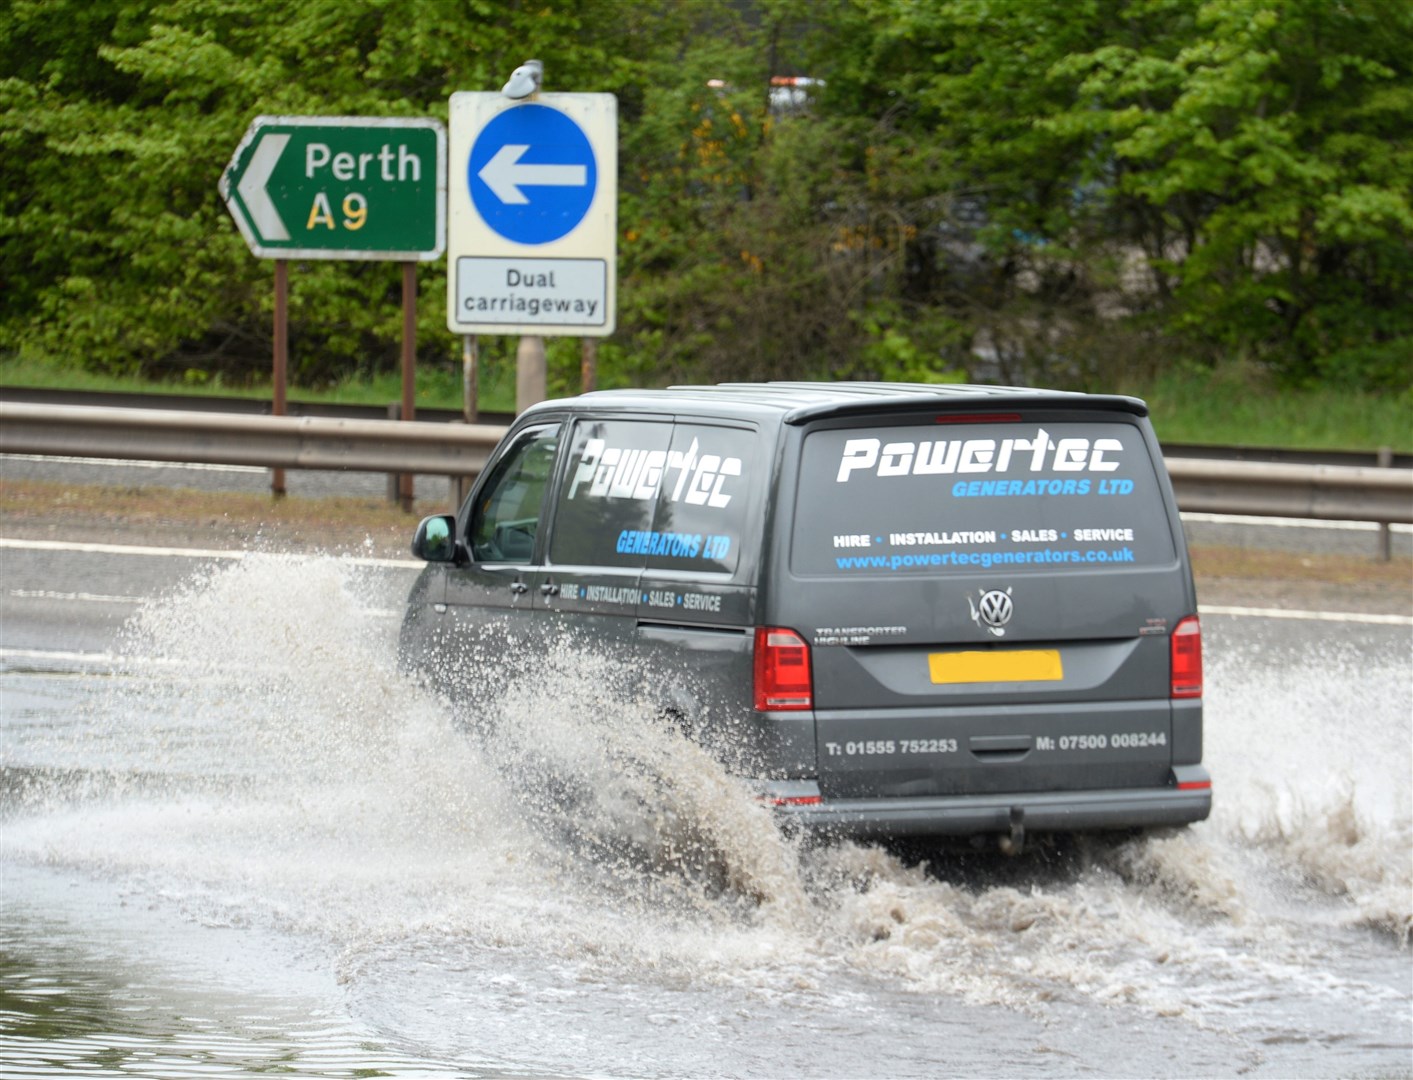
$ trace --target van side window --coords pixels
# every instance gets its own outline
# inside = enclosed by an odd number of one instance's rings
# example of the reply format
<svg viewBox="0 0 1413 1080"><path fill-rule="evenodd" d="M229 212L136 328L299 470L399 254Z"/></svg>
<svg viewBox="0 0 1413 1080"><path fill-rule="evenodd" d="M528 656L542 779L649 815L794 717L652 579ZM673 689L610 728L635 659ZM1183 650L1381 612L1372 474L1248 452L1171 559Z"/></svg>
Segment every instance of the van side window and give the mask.
<svg viewBox="0 0 1413 1080"><path fill-rule="evenodd" d="M551 476L559 441L559 425L527 429L502 458L488 482L478 493L467 532L472 557L477 563L529 563L532 558L546 490Z"/></svg>
<svg viewBox="0 0 1413 1080"><path fill-rule="evenodd" d="M752 494L765 485L761 473L766 467L755 430L701 423L678 422L674 428L666 478L662 485L651 535L657 539L646 551L648 569L731 574L737 568L743 544L749 542Z"/></svg>
<svg viewBox="0 0 1413 1080"><path fill-rule="evenodd" d="M549 558L560 566L642 567L644 560L644 542L652 527L654 507L664 477L673 428L669 422L586 419L575 424L564 477L559 491Z"/></svg>

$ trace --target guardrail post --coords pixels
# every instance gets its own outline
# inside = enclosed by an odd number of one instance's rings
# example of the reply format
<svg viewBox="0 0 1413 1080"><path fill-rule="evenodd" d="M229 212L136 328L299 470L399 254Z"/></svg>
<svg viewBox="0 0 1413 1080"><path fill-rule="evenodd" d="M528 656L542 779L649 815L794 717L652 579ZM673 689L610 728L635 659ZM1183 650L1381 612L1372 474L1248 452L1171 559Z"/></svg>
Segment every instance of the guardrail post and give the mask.
<svg viewBox="0 0 1413 1080"><path fill-rule="evenodd" d="M1388 521L1379 522L1379 557L1381 561L1388 562L1392 559L1391 525ZM1377 454L1377 465L1382 468L1391 468L1393 464L1393 453L1390 447L1379 447Z"/></svg>

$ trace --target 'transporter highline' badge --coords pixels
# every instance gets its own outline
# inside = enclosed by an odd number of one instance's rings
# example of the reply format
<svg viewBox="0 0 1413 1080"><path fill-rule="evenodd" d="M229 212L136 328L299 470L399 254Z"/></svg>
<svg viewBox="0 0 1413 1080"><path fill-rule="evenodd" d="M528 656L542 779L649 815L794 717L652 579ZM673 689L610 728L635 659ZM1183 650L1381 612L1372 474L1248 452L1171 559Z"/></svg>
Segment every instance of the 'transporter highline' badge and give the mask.
<svg viewBox="0 0 1413 1080"><path fill-rule="evenodd" d="M968 602L973 620L979 627L984 625L991 635L1001 637L1006 633L1004 628L1011 618L1013 613L1012 589L1008 587L1004 592L999 590L979 590L981 598L978 605L968 596Z"/></svg>

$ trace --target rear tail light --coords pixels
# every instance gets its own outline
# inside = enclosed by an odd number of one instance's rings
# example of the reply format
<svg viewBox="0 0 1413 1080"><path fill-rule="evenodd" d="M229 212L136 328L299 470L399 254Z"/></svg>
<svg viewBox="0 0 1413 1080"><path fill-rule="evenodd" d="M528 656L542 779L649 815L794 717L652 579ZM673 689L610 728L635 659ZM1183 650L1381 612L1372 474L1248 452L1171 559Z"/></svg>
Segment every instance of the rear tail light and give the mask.
<svg viewBox="0 0 1413 1080"><path fill-rule="evenodd" d="M755 633L754 672L754 705L757 710L807 710L813 708L811 667L809 646L803 638L793 630L769 627L757 627Z"/></svg>
<svg viewBox="0 0 1413 1080"><path fill-rule="evenodd" d="M1200 623L1195 615L1179 621L1170 638L1171 654L1171 676L1170 693L1172 698L1194 698L1202 696L1203 685L1202 654Z"/></svg>
<svg viewBox="0 0 1413 1080"><path fill-rule="evenodd" d="M823 804L822 795L801 795L799 796L771 796L761 797L761 801L771 808L778 808L796 806L817 806Z"/></svg>

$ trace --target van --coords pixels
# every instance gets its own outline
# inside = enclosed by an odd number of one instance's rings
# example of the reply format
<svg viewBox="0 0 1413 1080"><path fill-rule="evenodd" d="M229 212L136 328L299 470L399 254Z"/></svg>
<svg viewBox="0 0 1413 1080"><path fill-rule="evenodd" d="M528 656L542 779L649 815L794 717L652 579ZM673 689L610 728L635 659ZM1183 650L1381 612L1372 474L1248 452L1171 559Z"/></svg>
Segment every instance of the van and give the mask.
<svg viewBox="0 0 1413 1080"><path fill-rule="evenodd" d="M457 694L493 686L505 651L564 634L650 672L661 710L704 742L793 825L846 837L995 836L1006 850L1019 850L1027 834L1184 825L1209 815L1212 783L1202 763L1202 658L1196 596L1178 510L1144 403L1133 398L990 386L853 383L767 383L604 391L536 405L517 417L458 514L428 517L419 525L411 549L428 563L411 592L399 644L408 662L430 673L458 671Z"/></svg>

